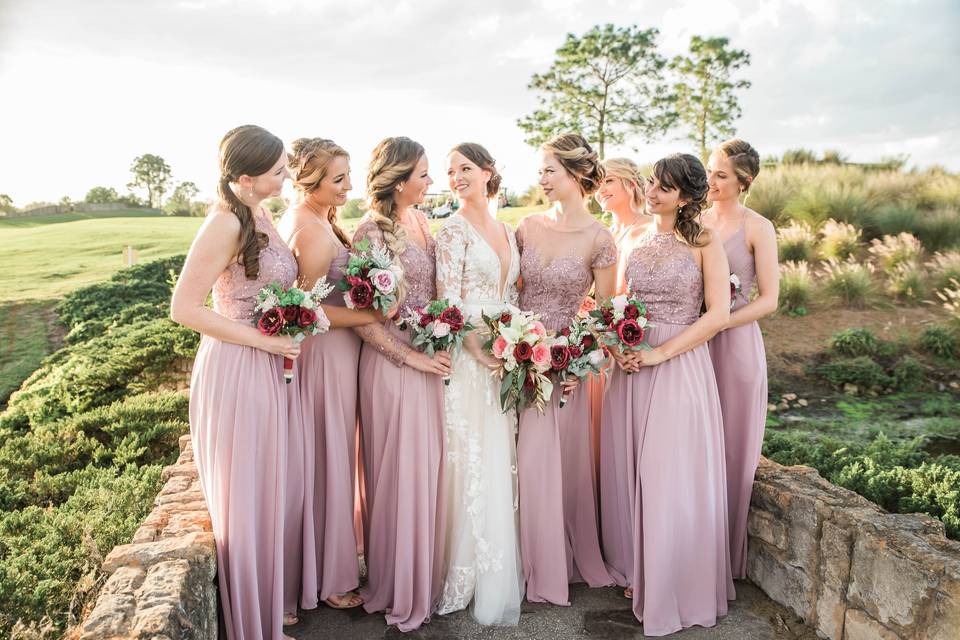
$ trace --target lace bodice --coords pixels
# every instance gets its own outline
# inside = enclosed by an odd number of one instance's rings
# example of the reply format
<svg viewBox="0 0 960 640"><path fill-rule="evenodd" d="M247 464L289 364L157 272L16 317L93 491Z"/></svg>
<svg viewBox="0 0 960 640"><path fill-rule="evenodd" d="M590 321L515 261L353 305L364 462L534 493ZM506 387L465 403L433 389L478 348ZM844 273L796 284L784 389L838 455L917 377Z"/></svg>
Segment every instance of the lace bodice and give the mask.
<svg viewBox="0 0 960 640"><path fill-rule="evenodd" d="M220 275L214 285L212 292L214 309L217 313L234 320L252 322L255 315L256 297L260 290L269 284L278 283L285 288L294 284L298 273L297 263L292 253L276 231L269 216L261 210L254 218L257 231L265 233L269 242L259 253L259 273L256 279L247 279L243 265L238 262L231 263Z"/></svg>
<svg viewBox="0 0 960 640"><path fill-rule="evenodd" d="M568 325L578 311L593 282L593 270L611 266L616 262L617 252L612 235L606 227L596 221L586 229L569 231L556 229L549 225L543 214L526 217L517 228L517 240L520 250L523 287L519 297L519 305L521 309L539 314L548 330L558 330Z"/></svg>
<svg viewBox="0 0 960 640"><path fill-rule="evenodd" d="M736 310L749 302L749 297L756 275L756 270L754 257L749 248L746 239L745 225L741 224L740 229L724 242L724 248L729 262L730 272L737 275L741 284L741 293L735 298L733 309Z"/></svg>
<svg viewBox="0 0 960 640"><path fill-rule="evenodd" d="M689 247L678 239L673 232L657 233L652 225L649 230L638 238L626 261L625 278L630 294L646 304L650 312L652 321L656 323L685 325L694 323L699 316L703 298L703 282L702 273Z"/></svg>
<svg viewBox="0 0 960 640"><path fill-rule="evenodd" d="M398 257L403 269L407 290L401 315L412 309L421 307L436 298L435 265L436 244L422 215L417 211L416 218L426 240L426 250L422 249L415 241L408 239L406 250ZM358 227L354 235L354 244L366 238L372 243L385 244L382 232L372 220L364 219Z"/></svg>
<svg viewBox="0 0 960 640"><path fill-rule="evenodd" d="M520 273L520 259L513 230L506 225L511 255L503 289L499 291L502 278L500 259L496 252L470 223L461 215L455 214L440 229L437 236L436 262L437 276L437 297L449 299L451 303L461 304L474 325L478 326L480 312L503 303L516 305L518 296L516 284Z"/></svg>

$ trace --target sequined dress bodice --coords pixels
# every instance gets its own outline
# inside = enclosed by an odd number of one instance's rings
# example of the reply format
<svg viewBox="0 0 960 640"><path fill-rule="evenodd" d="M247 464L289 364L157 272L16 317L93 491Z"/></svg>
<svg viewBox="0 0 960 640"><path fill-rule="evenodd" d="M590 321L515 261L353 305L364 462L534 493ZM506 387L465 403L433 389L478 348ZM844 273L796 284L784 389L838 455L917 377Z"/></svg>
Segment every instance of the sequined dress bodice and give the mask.
<svg viewBox="0 0 960 640"><path fill-rule="evenodd" d="M421 248L417 243L409 239L406 243L406 250L398 256L403 269L407 290L401 311L402 317L414 309L420 308L436 298L435 242L423 218L418 217L417 221L426 240L426 249ZM372 220L364 220L357 229L354 242L367 238L373 243L385 244L382 232Z"/></svg>
<svg viewBox="0 0 960 640"><path fill-rule="evenodd" d="M255 316L256 299L260 290L270 284L277 283L284 287L288 287L294 284L298 273L298 266L292 253L276 231L269 217L262 212L253 216L257 230L267 235L268 243L259 253L259 272L256 279L248 279L245 274L244 266L238 262L231 263L219 276L213 287L212 294L215 312L234 320L252 322Z"/></svg>
<svg viewBox="0 0 960 640"><path fill-rule="evenodd" d="M638 238L627 260L625 271L625 277L629 293L647 305L654 323L685 325L694 323L699 316L703 298L703 282L702 273L689 247L677 238L673 232L658 233L652 228Z"/></svg>

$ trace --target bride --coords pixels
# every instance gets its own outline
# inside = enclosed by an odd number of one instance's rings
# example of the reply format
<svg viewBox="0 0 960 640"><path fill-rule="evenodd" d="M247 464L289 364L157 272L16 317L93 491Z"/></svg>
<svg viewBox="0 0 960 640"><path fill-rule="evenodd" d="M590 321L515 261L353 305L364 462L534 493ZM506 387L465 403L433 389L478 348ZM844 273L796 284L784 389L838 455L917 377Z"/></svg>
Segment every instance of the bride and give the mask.
<svg viewBox="0 0 960 640"><path fill-rule="evenodd" d="M437 613L444 614L465 608L473 599L472 616L482 624L514 625L518 622L523 594L523 579L519 553L515 432L516 420L514 413L504 414L500 409L498 383L489 373L493 359L482 352L482 337L475 331L465 338L463 348L453 354L451 381L445 388L447 508L447 533L442 596ZM501 179L490 154L479 144L466 143L455 146L448 156L448 181L461 203L461 209L447 221L437 234L437 297L459 305L475 328L482 327L481 312L491 314L516 305L519 256L513 229L493 217L488 210L488 198L496 197Z"/></svg>

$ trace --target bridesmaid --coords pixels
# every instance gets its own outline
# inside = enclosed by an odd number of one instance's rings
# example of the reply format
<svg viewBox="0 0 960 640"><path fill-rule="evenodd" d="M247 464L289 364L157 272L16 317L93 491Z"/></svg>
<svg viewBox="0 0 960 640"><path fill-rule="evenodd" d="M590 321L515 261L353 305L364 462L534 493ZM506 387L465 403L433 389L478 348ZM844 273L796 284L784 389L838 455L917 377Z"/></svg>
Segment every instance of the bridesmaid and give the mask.
<svg viewBox="0 0 960 640"><path fill-rule="evenodd" d="M740 194L746 194L759 171L759 153L744 140L734 139L725 142L711 155L708 165L708 201L713 204L703 217L704 225L723 243L732 273L738 275L742 290L732 301L730 320L725 329L710 340L709 347L716 375L723 415L727 481L729 540L733 578L746 578L747 548L747 519L754 475L761 452L768 403L765 349L757 320L777 310L779 287L779 272L775 231L772 222L740 203ZM758 285L758 296L750 302L749 295L755 278Z"/></svg>
<svg viewBox="0 0 960 640"><path fill-rule="evenodd" d="M393 321L356 329L363 340L359 369L363 478L365 490L364 528L368 581L361 591L366 612L386 611L386 622L408 632L427 622L441 594L445 536L441 470L444 454L443 377L450 373L450 355L442 351L431 357L410 347L410 334L400 331ZM367 239L385 246L404 269L402 288L406 290L400 313L419 307L436 298L435 267L435 245L424 216L413 207L422 201L431 182L423 147L406 137L385 138L374 150L368 170L367 187L370 210L355 232L354 243Z"/></svg>
<svg viewBox="0 0 960 640"><path fill-rule="evenodd" d="M618 289L647 303L654 326L646 335L652 350L613 354L619 366L613 370L603 410L603 434L610 434L611 444L604 447L602 505L604 526L604 547L617 583L631 588L624 594L633 598L633 611L646 636L663 636L693 625L712 626L734 596L727 540L725 478L722 421L716 382L706 341L724 326L729 316L728 269L722 246L699 223L699 213L707 192L706 174L700 161L688 154L674 154L655 163L646 191L646 209L654 221L645 228L631 230L623 242L624 257L618 268ZM707 311L701 317L699 311L705 297Z"/></svg>
<svg viewBox="0 0 960 640"><path fill-rule="evenodd" d="M520 417L518 451L521 551L528 601L569 605L568 583L586 581L592 588L614 584L604 565L599 548L594 462L591 446L589 393L572 393L564 409L558 408L562 387L572 390L578 385L574 379L557 386L542 416L535 408L524 411ZM585 198L593 193L603 178L603 169L590 145L579 134L562 134L543 145L539 183L554 207L545 214L534 214L521 221L517 231L523 286L518 304L522 310L537 313L548 330L559 330L569 325L595 282L598 300L608 298L614 289L616 253L612 234L586 210Z"/></svg>
<svg viewBox="0 0 960 640"><path fill-rule="evenodd" d="M304 529L302 538L304 571L303 605L312 609L321 601L334 608L355 608L363 602L354 591L360 584L356 534L353 527L357 417L357 377L361 340L351 329L333 327L328 333L308 338L301 346L299 388L304 425ZM323 276L330 285L341 279L351 242L338 225L337 212L351 189L348 154L332 141L319 138L301 138L293 142L287 166L301 200L284 214L277 229L292 251L299 266L298 286L308 291ZM342 293L335 289L323 302L332 327L360 326L374 322L378 316L371 311L345 309ZM296 584L295 576L286 576L286 582Z"/></svg>
<svg viewBox="0 0 960 640"><path fill-rule="evenodd" d="M645 225L650 219L644 216L643 179L636 164L628 158L610 158L602 162L605 175L594 197L597 203L604 212L612 215L611 231L615 242L618 246L627 232L636 225ZM590 378L588 384L591 406L591 423L596 466L599 475L600 461L603 438L600 432L602 403L609 372L605 369L598 375ZM601 531L604 526L601 520Z"/></svg>
<svg viewBox="0 0 960 640"><path fill-rule="evenodd" d="M257 292L270 283L292 286L298 273L294 257L275 231L269 214L259 203L279 193L287 172L283 141L260 127L247 125L229 131L220 143L219 199L194 239L171 301L171 319L203 334L192 373L190 404L191 434L201 486L210 512L218 557L219 594L227 637L231 640L282 639L285 513L287 501L288 429L301 430L297 413L288 414L288 395L283 380L281 355L296 359L301 349L290 337L262 335L253 325ZM212 288L213 309L204 306Z"/></svg>

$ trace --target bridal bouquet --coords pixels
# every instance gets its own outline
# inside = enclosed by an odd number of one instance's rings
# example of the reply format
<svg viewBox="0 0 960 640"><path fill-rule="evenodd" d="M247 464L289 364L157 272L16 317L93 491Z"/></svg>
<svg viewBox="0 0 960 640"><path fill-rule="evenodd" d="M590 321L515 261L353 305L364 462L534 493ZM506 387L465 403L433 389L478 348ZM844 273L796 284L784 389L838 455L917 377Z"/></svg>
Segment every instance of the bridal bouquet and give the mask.
<svg viewBox="0 0 960 640"><path fill-rule="evenodd" d="M344 276L337 284L337 288L344 292L344 302L349 309L362 309L373 308L385 313L396 305L399 285L403 275L401 268L393 262L387 250L379 244L371 245L367 238L354 245L344 272Z"/></svg>
<svg viewBox="0 0 960 640"><path fill-rule="evenodd" d="M559 383L571 375L583 380L591 374L598 374L606 361L607 357L597 336L596 320L588 315L577 314L569 327L562 328L557 334L551 347L551 368ZM563 391L558 405L563 408L567 401L568 393Z"/></svg>
<svg viewBox="0 0 960 640"><path fill-rule="evenodd" d="M649 312L644 303L634 298L629 298L626 294L621 294L604 303L597 309L589 313L595 319L600 337L604 344L610 347L618 347L622 351L651 350L650 346L644 341L647 329L654 326L649 320Z"/></svg>
<svg viewBox="0 0 960 640"><path fill-rule="evenodd" d="M475 328L464 317L460 308L445 299L430 301L425 307L410 311L401 321L401 329L409 328L413 337L411 346L432 356L436 351L449 351L454 347L461 347L464 335ZM449 386L449 377L444 377L444 384Z"/></svg>
<svg viewBox="0 0 960 640"><path fill-rule="evenodd" d="M505 311L491 316L481 314L490 336L483 349L500 363L493 374L501 380L500 399L503 412L515 407L518 413L534 404L542 414L546 403L552 395L553 385L548 375L551 369L551 350L552 340L536 315L526 313Z"/></svg>
<svg viewBox="0 0 960 640"><path fill-rule="evenodd" d="M740 280L736 273L731 273L729 278L730 284L730 307L732 310L736 302L736 298L742 294L742 288Z"/></svg>
<svg viewBox="0 0 960 640"><path fill-rule="evenodd" d="M308 293L296 287L285 288L275 282L260 290L257 296L255 323L261 333L268 336L281 335L291 336L298 343L303 341L307 336L324 333L330 329L330 322L320 305L322 300L334 289L327 283L325 278L321 278ZM293 360L284 356L283 364L285 381L289 384L293 378Z"/></svg>

